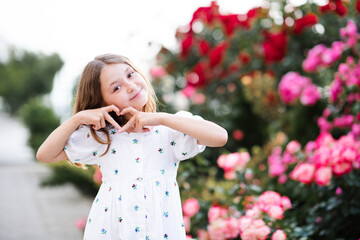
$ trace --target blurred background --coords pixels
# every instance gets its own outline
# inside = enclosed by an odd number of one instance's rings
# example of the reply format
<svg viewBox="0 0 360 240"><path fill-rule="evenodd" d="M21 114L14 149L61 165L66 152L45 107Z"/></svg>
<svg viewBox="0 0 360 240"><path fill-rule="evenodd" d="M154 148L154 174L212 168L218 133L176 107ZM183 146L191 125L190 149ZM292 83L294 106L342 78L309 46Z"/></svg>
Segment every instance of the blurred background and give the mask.
<svg viewBox="0 0 360 240"><path fill-rule="evenodd" d="M180 165L178 179L183 202L184 222L189 239L356 239L360 237L360 230L355 226L360 220L360 141L360 104L359 25L360 0L293 0L231 1L227 0L135 1L107 0L100 3L93 1L75 1L15 0L0 2L0 153L0 213L0 239L81 239L91 203L101 183L101 174L98 168L89 166L86 171L63 162L45 165L36 162L35 155L38 147L59 124L71 116L76 84L85 65L97 55L105 53L115 53L127 56L139 67L152 82L159 99L159 111L173 112L187 110L222 125L229 133L229 142L222 148L209 148L203 153Z"/></svg>

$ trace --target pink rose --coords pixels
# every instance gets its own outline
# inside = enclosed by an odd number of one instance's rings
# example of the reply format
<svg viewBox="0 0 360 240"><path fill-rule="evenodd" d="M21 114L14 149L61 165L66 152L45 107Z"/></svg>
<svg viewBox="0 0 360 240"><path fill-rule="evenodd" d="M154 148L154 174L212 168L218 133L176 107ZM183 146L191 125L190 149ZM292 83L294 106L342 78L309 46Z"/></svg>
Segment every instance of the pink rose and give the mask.
<svg viewBox="0 0 360 240"><path fill-rule="evenodd" d="M320 98L321 96L319 91L316 85L312 84L311 84L307 86L306 86L302 92L301 95L300 100L303 105L308 106L315 104Z"/></svg>
<svg viewBox="0 0 360 240"><path fill-rule="evenodd" d="M208 217L209 223L211 223L215 220L219 218L224 218L226 217L228 213L227 209L219 206L211 206L208 212Z"/></svg>
<svg viewBox="0 0 360 240"><path fill-rule="evenodd" d="M302 65L303 69L307 72L314 72L318 69L317 68L321 62L321 60L319 56L315 56L311 57L308 56L303 62Z"/></svg>
<svg viewBox="0 0 360 240"><path fill-rule="evenodd" d="M183 221L186 233L190 232L191 225L191 221L189 216L183 216Z"/></svg>
<svg viewBox="0 0 360 240"><path fill-rule="evenodd" d="M316 143L313 141L309 141L305 146L305 152L308 156L309 155L316 149Z"/></svg>
<svg viewBox="0 0 360 240"><path fill-rule="evenodd" d="M209 238L208 232L204 230L200 229L197 233L197 236L199 240L208 240Z"/></svg>
<svg viewBox="0 0 360 240"><path fill-rule="evenodd" d="M352 168L351 164L347 162L340 162L336 163L336 164L332 166L332 170L333 172L336 176L340 176L344 174L346 174L350 172Z"/></svg>
<svg viewBox="0 0 360 240"><path fill-rule="evenodd" d="M317 168L319 168L323 166L329 166L331 157L332 158L333 156L334 158L332 150L328 147L326 146L322 146L315 150L314 155L314 163Z"/></svg>
<svg viewBox="0 0 360 240"><path fill-rule="evenodd" d="M229 170L231 171L226 171L224 175L225 179L228 180L232 180L236 178L236 171L234 170Z"/></svg>
<svg viewBox="0 0 360 240"><path fill-rule="evenodd" d="M281 203L281 197L279 193L272 191L267 191L260 195L256 204L262 211L267 212L273 204L274 205L280 205Z"/></svg>
<svg viewBox="0 0 360 240"><path fill-rule="evenodd" d="M241 232L246 231L252 224L254 220L250 217L245 216L241 216L239 220L238 221L239 228Z"/></svg>
<svg viewBox="0 0 360 240"><path fill-rule="evenodd" d="M294 180L299 181L306 184L310 184L312 182L315 170L315 166L313 164L307 163L299 163L295 168L290 174L290 178Z"/></svg>
<svg viewBox="0 0 360 240"><path fill-rule="evenodd" d="M329 146L335 144L336 142L335 140L330 133L326 132L321 134L317 137L316 142L317 146Z"/></svg>
<svg viewBox="0 0 360 240"><path fill-rule="evenodd" d="M166 75L166 72L162 66L155 66L150 69L150 74L152 78L160 78Z"/></svg>
<svg viewBox="0 0 360 240"><path fill-rule="evenodd" d="M253 219L257 219L261 214L261 212L257 205L256 205L252 208L247 210L246 213L246 217L249 217Z"/></svg>
<svg viewBox="0 0 360 240"><path fill-rule="evenodd" d="M235 238L239 235L240 231L240 230L238 226L238 220L236 218L232 217L229 218L225 220L225 224L224 233L226 238Z"/></svg>
<svg viewBox="0 0 360 240"><path fill-rule="evenodd" d="M242 138L243 140L244 135L243 131L239 130L241 129L236 129L235 131L234 129L233 135L234 139L240 141Z"/></svg>
<svg viewBox="0 0 360 240"><path fill-rule="evenodd" d="M226 155L222 155L218 158L217 163L219 167L223 168L225 172L229 171L240 170L244 168L249 160L250 160L250 156L249 153L245 152L239 153L237 152Z"/></svg>
<svg viewBox="0 0 360 240"><path fill-rule="evenodd" d="M204 103L206 99L206 96L204 94L200 93L196 93L191 97L191 101L195 104L200 105Z"/></svg>
<svg viewBox="0 0 360 240"><path fill-rule="evenodd" d="M189 85L187 86L183 89L182 90L181 92L188 98L192 97L195 93L196 91L194 86Z"/></svg>
<svg viewBox="0 0 360 240"><path fill-rule="evenodd" d="M323 133L327 132L332 128L332 124L327 121L325 117L319 117L317 121L317 123L321 131L321 133Z"/></svg>
<svg viewBox="0 0 360 240"><path fill-rule="evenodd" d="M248 228L250 229L248 229L245 231L240 234L242 235L240 235L242 240L257 240L256 229Z"/></svg>
<svg viewBox="0 0 360 240"><path fill-rule="evenodd" d="M351 128L351 131L355 136L356 137L360 136L360 124L358 123L354 124L353 124Z"/></svg>
<svg viewBox="0 0 360 240"><path fill-rule="evenodd" d="M80 230L84 230L85 229L86 221L84 218L80 218L76 220L75 224L76 228Z"/></svg>
<svg viewBox="0 0 360 240"><path fill-rule="evenodd" d="M290 199L286 196L282 196L284 197L281 197L281 205L284 210L290 209L292 206Z"/></svg>
<svg viewBox="0 0 360 240"><path fill-rule="evenodd" d="M279 206L278 205L274 205L270 207L267 213L268 213L269 216L274 219L282 219L283 217L284 210Z"/></svg>
<svg viewBox="0 0 360 240"><path fill-rule="evenodd" d="M286 152L291 153L289 154L294 154L299 151L301 150L301 146L299 142L295 140L292 140L294 141L290 141L287 145L286 148Z"/></svg>
<svg viewBox="0 0 360 240"><path fill-rule="evenodd" d="M321 59L322 61L325 66L330 66L330 65L341 57L343 49L344 49L344 43L343 43L339 41L335 41L337 42L333 42L331 48L326 49L323 53L322 52Z"/></svg>
<svg viewBox="0 0 360 240"><path fill-rule="evenodd" d="M279 176L278 181L279 184L284 184L287 180L287 175L285 174L283 174Z"/></svg>
<svg viewBox="0 0 360 240"><path fill-rule="evenodd" d="M274 163L270 164L269 169L269 175L272 177L279 176L283 174L285 172L286 168L284 164L280 161L278 162L272 162Z"/></svg>
<svg viewBox="0 0 360 240"><path fill-rule="evenodd" d="M200 207L200 206L197 200L193 198L190 198L185 201L183 205L183 211L185 216L192 217L199 211Z"/></svg>
<svg viewBox="0 0 360 240"><path fill-rule="evenodd" d="M330 88L330 99L332 102L336 102L337 101L340 94L342 93L343 89L343 85L340 78L335 75L335 78L333 82L331 83Z"/></svg>
<svg viewBox="0 0 360 240"><path fill-rule="evenodd" d="M238 159L239 153L232 153L227 155L222 155L218 158L217 162L219 167L223 168L225 172L226 171L229 171L234 170L238 163Z"/></svg>
<svg viewBox="0 0 360 240"><path fill-rule="evenodd" d="M305 77L303 77L296 72L289 72L283 76L279 84L279 92L281 100L286 104L291 104L293 103L299 98L304 87L311 83L310 79Z"/></svg>
<svg viewBox="0 0 360 240"><path fill-rule="evenodd" d="M226 238L223 231L225 227L225 221L221 219L218 219L212 223L207 227L210 240L226 240Z"/></svg>
<svg viewBox="0 0 360 240"><path fill-rule="evenodd" d="M317 45L308 51L308 52L307 56L302 65L304 70L308 72L313 72L317 70L317 69L321 64L321 54L327 49L325 45L324 44L321 44Z"/></svg>
<svg viewBox="0 0 360 240"><path fill-rule="evenodd" d="M277 230L276 230L272 236L271 240L284 240L286 239L286 235L284 231L280 229L279 229Z"/></svg>
<svg viewBox="0 0 360 240"><path fill-rule="evenodd" d="M316 183L321 186L326 185L330 185L330 183L332 176L332 169L329 167L322 167L318 169L317 169L315 173L314 178Z"/></svg>
<svg viewBox="0 0 360 240"><path fill-rule="evenodd" d="M336 195L341 195L342 193L342 189L339 187L337 187L336 189L336 193L335 191Z"/></svg>
<svg viewBox="0 0 360 240"><path fill-rule="evenodd" d="M269 226L266 226L266 225L256 229L255 232L256 236L258 240L265 240L270 233L271 231L270 227L268 227Z"/></svg>
<svg viewBox="0 0 360 240"><path fill-rule="evenodd" d="M297 157L285 151L283 155L283 162L286 164L292 164L297 162L298 161Z"/></svg>

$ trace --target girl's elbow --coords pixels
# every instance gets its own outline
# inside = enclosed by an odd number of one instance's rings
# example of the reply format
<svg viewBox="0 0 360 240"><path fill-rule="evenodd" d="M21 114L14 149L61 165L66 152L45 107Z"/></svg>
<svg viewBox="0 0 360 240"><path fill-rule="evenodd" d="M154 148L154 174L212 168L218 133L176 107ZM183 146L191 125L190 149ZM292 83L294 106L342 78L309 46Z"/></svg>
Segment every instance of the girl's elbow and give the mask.
<svg viewBox="0 0 360 240"><path fill-rule="evenodd" d="M227 143L228 139L228 134L226 130L224 129L222 129L221 134L220 133L217 139L218 142L217 147L222 147Z"/></svg>
<svg viewBox="0 0 360 240"><path fill-rule="evenodd" d="M46 158L46 154L41 151L41 148L39 148L36 154L36 156L37 160L43 163L48 163L50 162L48 158Z"/></svg>
<svg viewBox="0 0 360 240"><path fill-rule="evenodd" d="M36 154L36 159L41 162L46 163L46 161L44 157L43 156L43 155L39 149Z"/></svg>

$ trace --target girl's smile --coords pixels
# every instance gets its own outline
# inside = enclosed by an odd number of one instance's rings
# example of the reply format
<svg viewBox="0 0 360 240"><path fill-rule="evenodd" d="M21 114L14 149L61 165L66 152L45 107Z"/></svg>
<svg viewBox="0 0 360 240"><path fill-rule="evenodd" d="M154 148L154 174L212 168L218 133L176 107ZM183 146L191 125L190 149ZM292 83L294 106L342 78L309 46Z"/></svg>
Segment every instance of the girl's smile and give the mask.
<svg viewBox="0 0 360 240"><path fill-rule="evenodd" d="M132 96L130 100L133 100L134 99L141 93L142 89L142 87L133 97Z"/></svg>

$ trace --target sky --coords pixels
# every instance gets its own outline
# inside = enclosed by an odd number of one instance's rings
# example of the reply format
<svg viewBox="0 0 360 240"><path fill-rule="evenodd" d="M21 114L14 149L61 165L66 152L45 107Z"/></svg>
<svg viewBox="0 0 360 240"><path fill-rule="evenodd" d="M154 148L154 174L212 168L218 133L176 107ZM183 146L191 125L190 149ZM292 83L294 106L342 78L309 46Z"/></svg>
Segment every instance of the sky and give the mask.
<svg viewBox="0 0 360 240"><path fill-rule="evenodd" d="M115 53L127 56L147 75L149 68L155 64L155 57L161 45L174 50L177 46L175 36L176 29L189 23L193 13L198 7L210 5L211 0L107 0L100 1L84 0L0 0L0 52L2 57L8 46L12 46L29 51L47 54L58 53L65 63L60 72L56 75L53 90L48 99L56 113L61 116L71 115L72 89L76 80L80 75L86 64L99 54L108 53ZM261 6L263 0L217 0L221 13L245 13L253 7Z"/></svg>

